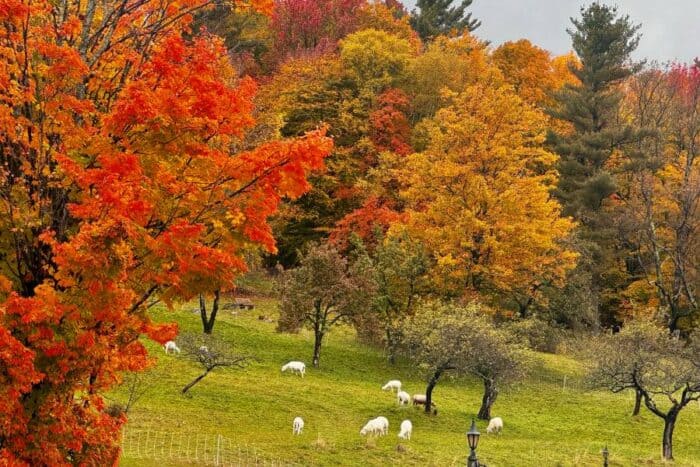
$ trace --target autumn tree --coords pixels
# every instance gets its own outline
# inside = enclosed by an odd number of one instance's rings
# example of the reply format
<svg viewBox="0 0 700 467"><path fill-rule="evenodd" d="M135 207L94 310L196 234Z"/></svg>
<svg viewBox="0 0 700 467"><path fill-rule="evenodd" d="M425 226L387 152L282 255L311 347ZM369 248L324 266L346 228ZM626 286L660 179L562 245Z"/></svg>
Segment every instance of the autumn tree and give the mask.
<svg viewBox="0 0 700 467"><path fill-rule="evenodd" d="M644 130L625 160L627 170L619 179L621 197L619 201L620 227L634 254L636 273L625 292L628 298L643 307L661 311L669 331L691 327L700 307L700 198L700 152L697 148L700 141L700 71L695 67L677 65L667 70L649 69L631 81L625 107L636 125Z"/></svg>
<svg viewBox="0 0 700 467"><path fill-rule="evenodd" d="M602 337L595 345L595 355L589 377L600 386L615 392L632 389L640 396L646 408L652 413L665 421L662 440L662 451L663 459L673 460L673 435L678 416L689 403L700 400L700 370L682 341L657 328L650 324L641 322L628 325L619 334Z"/></svg>
<svg viewBox="0 0 700 467"><path fill-rule="evenodd" d="M388 138L396 144L404 143L401 139L405 133L398 111L407 105L398 92L392 93L380 102L378 97L399 86L406 78L406 70L415 51L409 41L380 30L368 29L351 34L341 41L339 55L299 59L288 62L265 91L278 102L277 108L283 119L281 133L286 136L300 135L324 122L329 125L335 144L334 153L327 160L328 170L323 174L313 178L314 190L284 209L279 227L280 253L276 259L286 266L293 266L298 260L296 253L308 242L322 240L341 219L363 205L371 195L356 186L377 159L377 149L371 137L380 134L372 128L370 115L383 107L397 125L400 134Z"/></svg>
<svg viewBox="0 0 700 467"><path fill-rule="evenodd" d="M523 318L531 312L532 297L537 298L544 284L559 283L575 263L576 255L561 244L573 229L572 221L560 217L560 206L548 193L558 177L553 169L557 157L543 148L546 119L543 114L527 105L506 85L489 84L468 86L461 94L450 94L450 105L440 110L427 124L428 145L425 151L411 155L393 167L403 185L401 196L407 206L409 233L424 243L437 262L432 277L444 292L463 296L477 293L487 299L502 300L505 295L516 303L516 310Z"/></svg>
<svg viewBox="0 0 700 467"><path fill-rule="evenodd" d="M390 363L394 364L401 338L401 326L403 321L413 315L421 297L427 296L429 290L428 273L430 266L430 258L423 245L410 237L406 231L399 228L386 234L378 234L378 244L368 253L363 250L372 266L373 278L374 283L371 312L363 315L364 321L371 325L378 321L379 330L384 336L384 342ZM360 328L357 332L367 331Z"/></svg>
<svg viewBox="0 0 700 467"><path fill-rule="evenodd" d="M271 27L275 40L276 53L282 60L290 56L296 56L306 53L321 53L334 50L339 40L356 30L360 9L367 2L363 0L275 0L275 7Z"/></svg>
<svg viewBox="0 0 700 467"><path fill-rule="evenodd" d="M231 150L253 123L254 81L237 78L220 39L191 31L192 15L207 2L89 2L84 3L10 2L1 9L0 164L0 342L0 458L12 465L88 465L117 463L120 430L126 417L108 413L101 394L117 383L122 372L143 370L150 363L140 338L144 335L161 342L174 338L175 327L151 322L146 304L194 298L211 279L229 284L246 267L240 252L251 244L274 252L274 242L267 220L284 196L296 197L308 190L307 174L321 167L332 145L320 130L299 139L269 142L244 151ZM253 1L247 3L269 13L269 2Z"/></svg>
<svg viewBox="0 0 700 467"><path fill-rule="evenodd" d="M523 376L523 355L505 332L497 329L475 304L465 308L445 304L433 303L422 306L412 319L406 321L402 328L402 344L409 357L428 373L428 383L426 389L426 413L430 412L433 391L442 376L449 374L459 376L472 375L483 383L484 391L478 415L480 419L487 420L491 419L491 409L496 400L502 386L509 384Z"/></svg>
<svg viewBox="0 0 700 467"><path fill-rule="evenodd" d="M280 314L278 330L296 332L304 326L311 328L314 333L314 346L312 360L314 367L319 367L321 349L324 337L337 324L350 321L353 315L367 311L372 292L371 273L368 269L369 265L363 261L350 264L330 245L312 245L298 267L284 272L280 287Z"/></svg>
<svg viewBox="0 0 700 467"><path fill-rule="evenodd" d="M448 105L443 93L446 89L453 92L461 92L468 86L485 79L489 72L494 70L490 67L485 43L470 35L457 38L440 37L428 44L427 49L410 63L407 72L411 78L406 85L406 92L411 103L410 121L415 124L424 118L433 116L442 107Z"/></svg>
<svg viewBox="0 0 700 467"><path fill-rule="evenodd" d="M548 51L534 45L525 38L514 42L507 42L495 49L492 55L493 61L501 71L506 82L513 85L517 94L526 102L539 107L544 108L551 105L552 94L566 83L574 84L576 79L567 66L566 60L571 60L571 66L575 65L574 58L565 56L552 58ZM559 65L563 59L563 66Z"/></svg>
<svg viewBox="0 0 700 467"><path fill-rule="evenodd" d="M481 22L472 18L472 14L467 12L467 8L471 5L473 0L462 0L458 6L452 6L454 0L417 0L415 9L411 12L411 24L423 40L429 41L440 35L459 35L465 32L469 32L473 31L480 26Z"/></svg>

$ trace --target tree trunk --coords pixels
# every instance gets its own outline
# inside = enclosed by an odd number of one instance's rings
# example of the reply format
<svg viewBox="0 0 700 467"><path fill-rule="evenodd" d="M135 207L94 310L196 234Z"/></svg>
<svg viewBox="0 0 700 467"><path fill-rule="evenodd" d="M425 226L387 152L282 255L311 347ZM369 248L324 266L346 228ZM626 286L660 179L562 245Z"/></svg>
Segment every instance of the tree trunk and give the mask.
<svg viewBox="0 0 700 467"><path fill-rule="evenodd" d="M184 394L195 385L205 377L205 376L212 370L208 369L206 371L184 387L181 392Z"/></svg>
<svg viewBox="0 0 700 467"><path fill-rule="evenodd" d="M324 336L323 332L317 329L315 332L315 338L313 356L313 365L315 368L319 368L320 359L320 355L322 340Z"/></svg>
<svg viewBox="0 0 700 467"><path fill-rule="evenodd" d="M665 425L664 423L663 441L662 448L663 454L663 458L667 460L673 460L672 447L672 439L678 412L675 408L670 410L664 419Z"/></svg>
<svg viewBox="0 0 700 467"><path fill-rule="evenodd" d="M395 349L396 345L394 341L394 337L391 330L391 327L387 327L385 331L386 331L387 345L388 358L389 364L393 366L396 362Z"/></svg>
<svg viewBox="0 0 700 467"><path fill-rule="evenodd" d="M214 293L214 298L212 306L212 310L210 316L207 318L205 299L204 295L200 294L199 298L200 306L200 316L202 321L203 327L203 332L206 334L212 334L213 329L216 317L218 312L220 296L220 290L216 290Z"/></svg>
<svg viewBox="0 0 700 467"><path fill-rule="evenodd" d="M480 420L490 420L491 416L491 408L497 397L498 392L493 381L485 378L484 383L484 394L482 400L482 404L477 416Z"/></svg>
<svg viewBox="0 0 700 467"><path fill-rule="evenodd" d="M632 415L635 416L639 415L641 406L642 398L642 394L639 390L635 389L635 403Z"/></svg>
<svg viewBox="0 0 700 467"><path fill-rule="evenodd" d="M430 414L432 405L432 394L433 390L442 374L444 372L444 368L438 368L435 372L429 381L426 390L426 394L425 413Z"/></svg>

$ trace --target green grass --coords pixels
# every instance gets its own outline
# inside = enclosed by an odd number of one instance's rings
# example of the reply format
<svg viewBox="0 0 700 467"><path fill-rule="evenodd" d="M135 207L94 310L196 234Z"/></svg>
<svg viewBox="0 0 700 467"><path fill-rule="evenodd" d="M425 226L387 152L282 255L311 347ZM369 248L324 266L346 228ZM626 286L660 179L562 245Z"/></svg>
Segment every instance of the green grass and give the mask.
<svg viewBox="0 0 700 467"><path fill-rule="evenodd" d="M223 435L237 444L254 446L271 457L307 465L464 465L467 456L465 434L480 404L481 388L474 380L445 380L438 385L433 395L439 407L439 416L427 416L412 407L398 408L394 396L379 389L388 379L400 379L408 393L425 393L424 378L405 361L391 368L380 351L358 343L349 329L335 329L328 337L322 352L320 370L309 367L313 339L306 331L298 335L276 334L273 324L258 320L258 315L275 316L275 301L259 300L257 310L240 312L236 317L225 311L215 324L214 333L234 344L239 352L255 355L260 360L246 369L215 371L192 389L190 398L181 395L179 389L201 372L196 365L176 356L166 356L155 343L146 344L158 361L151 389L131 411L126 431L176 429ZM611 466L666 465L659 459L662 421L645 410L639 418L629 416L633 402L629 395L585 391L581 385L582 369L578 361L562 355L533 354L533 367L527 380L502 391L492 413L504 419L505 429L503 435L482 435L478 450L479 458L491 467L508 466L602 466L600 451L606 443L611 453ZM680 414L674 438L675 466L700 466L700 405L694 404ZM157 319L178 321L182 330L199 331L201 327L198 316L187 311L154 310ZM358 434L365 421L381 414L390 420L390 436L367 440ZM280 366L293 358L308 362L306 378L280 373ZM408 417L414 424L413 440L402 442L406 452L397 452L399 423ZM306 424L302 437L291 435L292 418L301 414ZM132 459L125 456L121 465L166 465L161 462ZM484 433L486 422L478 422L479 429ZM113 397L122 397L118 390Z"/></svg>

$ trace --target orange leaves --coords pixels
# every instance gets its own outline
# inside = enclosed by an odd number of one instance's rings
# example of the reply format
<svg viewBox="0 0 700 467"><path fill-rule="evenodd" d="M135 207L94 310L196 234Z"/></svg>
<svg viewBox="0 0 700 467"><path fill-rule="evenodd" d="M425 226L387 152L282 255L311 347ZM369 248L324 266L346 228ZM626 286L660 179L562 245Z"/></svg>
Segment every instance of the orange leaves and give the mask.
<svg viewBox="0 0 700 467"><path fill-rule="evenodd" d="M162 343L175 337L176 327L151 323L144 305L156 297L167 304L231 284L246 266L242 252L260 246L273 251L274 243L267 221L283 197L298 197L310 188L306 176L321 167L333 144L321 129L296 140L274 141L256 148L242 142L255 121L252 113L256 82L236 75L220 39L190 31L191 12L204 5L201 0L139 1L125 9L118 1L96 2L92 19L82 3L57 4L41 0L27 7L20 2L0 1L0 136L4 147L0 160L0 255L8 260L0 266L0 455L12 464L64 465L69 457L74 464L99 465L117 461L119 430L126 418L107 414L100 394L116 383L121 372L142 370L151 362L139 338L145 335ZM235 4L271 12L271 0L254 0Z"/></svg>

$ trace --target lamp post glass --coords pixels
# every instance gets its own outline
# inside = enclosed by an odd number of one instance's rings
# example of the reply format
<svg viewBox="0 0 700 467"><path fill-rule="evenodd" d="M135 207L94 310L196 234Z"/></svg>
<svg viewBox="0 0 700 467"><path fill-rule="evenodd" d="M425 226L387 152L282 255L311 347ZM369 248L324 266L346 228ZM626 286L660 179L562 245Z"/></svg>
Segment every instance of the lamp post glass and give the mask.
<svg viewBox="0 0 700 467"><path fill-rule="evenodd" d="M473 418L472 423L470 430L467 433L467 438L470 449L475 450L477 447L480 435L480 433L476 427L475 421Z"/></svg>
<svg viewBox="0 0 700 467"><path fill-rule="evenodd" d="M470 453L467 464L468 467L479 467L479 463L475 451L479 440L480 434L476 427L475 421L476 420L472 419L472 424L470 429L467 433L467 439L470 450Z"/></svg>

